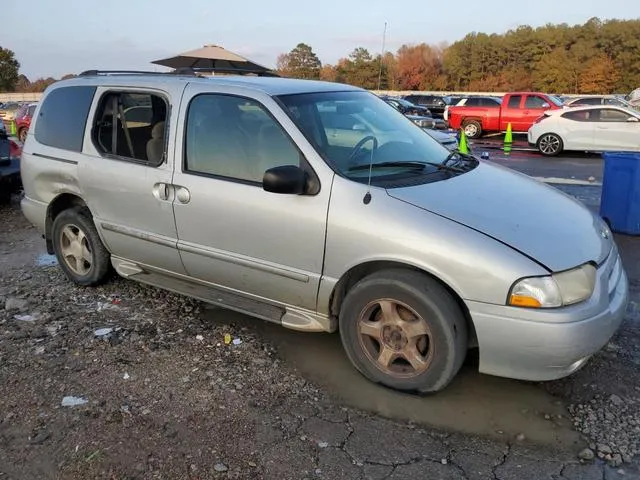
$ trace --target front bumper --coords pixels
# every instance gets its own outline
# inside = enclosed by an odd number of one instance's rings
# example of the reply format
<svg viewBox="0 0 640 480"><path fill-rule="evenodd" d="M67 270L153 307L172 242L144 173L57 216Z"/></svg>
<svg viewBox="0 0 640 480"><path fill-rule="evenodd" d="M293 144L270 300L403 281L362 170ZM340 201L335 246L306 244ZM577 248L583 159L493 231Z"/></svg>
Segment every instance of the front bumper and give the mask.
<svg viewBox="0 0 640 480"><path fill-rule="evenodd" d="M628 280L615 246L604 264L599 268L595 291L591 299L579 305L550 310L534 310L472 302L467 302L477 335L480 355L480 373L532 381L546 381L561 378L571 374L584 365L592 355L606 345L622 323L628 303Z"/></svg>

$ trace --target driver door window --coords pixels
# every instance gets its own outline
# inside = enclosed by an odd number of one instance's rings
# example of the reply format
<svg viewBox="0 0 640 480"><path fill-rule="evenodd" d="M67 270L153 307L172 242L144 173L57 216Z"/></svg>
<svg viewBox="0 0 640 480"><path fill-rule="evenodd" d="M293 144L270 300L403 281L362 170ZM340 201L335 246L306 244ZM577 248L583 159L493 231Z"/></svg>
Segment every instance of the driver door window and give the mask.
<svg viewBox="0 0 640 480"><path fill-rule="evenodd" d="M301 153L273 117L257 102L240 97L220 94L202 94L195 97L190 104L187 116L185 162L185 172L200 175L220 177L245 183L261 184L266 170L282 165L300 165Z"/></svg>

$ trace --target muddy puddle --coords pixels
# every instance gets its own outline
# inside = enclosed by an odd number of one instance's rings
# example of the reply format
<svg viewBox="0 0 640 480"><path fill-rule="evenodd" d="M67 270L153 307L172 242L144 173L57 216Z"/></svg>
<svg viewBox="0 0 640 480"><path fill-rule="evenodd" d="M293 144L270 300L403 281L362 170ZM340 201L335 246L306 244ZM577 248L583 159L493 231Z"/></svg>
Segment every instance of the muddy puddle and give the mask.
<svg viewBox="0 0 640 480"><path fill-rule="evenodd" d="M549 394L537 384L483 375L477 373L477 354L472 351L461 371L447 389L435 395L423 396L401 393L369 382L352 367L342 349L339 335L294 332L278 326L221 309L211 308L205 313L212 321L230 323L238 328L245 327L258 330L264 337L277 347L282 358L306 378L327 389L329 393L346 405L402 421L408 421L449 431L482 435L509 441L522 434L530 441L560 448L573 448L582 444L579 434L574 431L566 413L566 406L558 399Z"/></svg>

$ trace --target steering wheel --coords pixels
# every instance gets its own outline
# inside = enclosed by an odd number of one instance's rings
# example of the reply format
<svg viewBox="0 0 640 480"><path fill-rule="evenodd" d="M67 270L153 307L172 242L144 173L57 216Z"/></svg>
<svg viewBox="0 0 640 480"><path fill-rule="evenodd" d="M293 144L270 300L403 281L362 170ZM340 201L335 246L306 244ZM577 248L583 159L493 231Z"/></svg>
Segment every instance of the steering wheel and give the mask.
<svg viewBox="0 0 640 480"><path fill-rule="evenodd" d="M348 158L348 164L352 164L357 155L363 147L368 141L372 141L373 143L372 156L378 146L378 142L376 137L369 135L361 139L354 147Z"/></svg>

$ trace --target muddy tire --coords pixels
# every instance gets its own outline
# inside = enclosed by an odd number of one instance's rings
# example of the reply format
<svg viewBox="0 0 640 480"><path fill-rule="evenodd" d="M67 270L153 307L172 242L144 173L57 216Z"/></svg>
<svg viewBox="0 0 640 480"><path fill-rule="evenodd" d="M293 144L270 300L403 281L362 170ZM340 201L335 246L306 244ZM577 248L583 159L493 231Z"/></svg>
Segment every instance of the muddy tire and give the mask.
<svg viewBox="0 0 640 480"><path fill-rule="evenodd" d="M473 139L478 138L482 135L482 127L481 123L475 120L465 120L462 125L463 130L466 136Z"/></svg>
<svg viewBox="0 0 640 480"><path fill-rule="evenodd" d="M52 238L54 250L59 263L67 277L76 284L84 286L94 286L103 283L109 276L111 268L110 255L100 238L89 211L86 207L74 207L60 213L54 220L52 230Z"/></svg>
<svg viewBox="0 0 640 480"><path fill-rule="evenodd" d="M541 154L549 157L558 155L562 152L564 147L562 139L557 135L553 133L548 133L541 135L537 142L537 147Z"/></svg>
<svg viewBox="0 0 640 480"><path fill-rule="evenodd" d="M436 392L446 387L458 372L465 358L467 350L467 330L464 315L452 295L436 280L418 272L397 269L378 272L366 277L349 290L340 310L339 325L343 346L351 362L369 380L398 390L425 393Z"/></svg>

